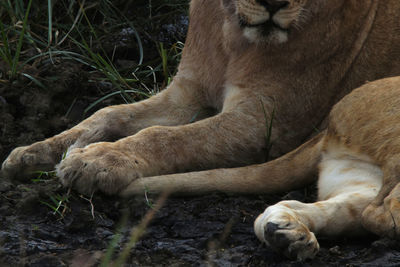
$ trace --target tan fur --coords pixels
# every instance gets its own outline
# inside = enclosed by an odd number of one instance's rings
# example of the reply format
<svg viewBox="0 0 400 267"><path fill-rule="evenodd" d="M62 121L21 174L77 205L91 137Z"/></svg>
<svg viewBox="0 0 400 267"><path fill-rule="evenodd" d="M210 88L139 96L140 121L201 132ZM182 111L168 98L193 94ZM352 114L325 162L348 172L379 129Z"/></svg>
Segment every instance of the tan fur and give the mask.
<svg viewBox="0 0 400 267"><path fill-rule="evenodd" d="M149 190L197 193L218 190L232 192L254 193L283 191L312 181L318 163L323 139L332 135L332 120L327 135L322 133L298 149L279 159L263 164L235 169L225 169L263 162L266 148L266 126L272 118L272 149L269 155L274 158L300 145L325 119L332 106L345 95L365 82L400 74L400 2L396 0L332 0L328 1L306 0L270 0L266 1L244 0L192 0L191 5L189 31L178 72L171 85L159 94L139 103L109 107L101 110L71 129L53 137L26 147L16 148L2 164L2 173L9 178L20 178L35 169L52 169L61 159L64 152L68 150L67 157L57 165L57 173L64 185L72 185L85 194L100 190L106 193L126 195L143 192L144 184ZM377 144L383 144L392 155L397 149L387 145L388 138L373 137L369 147L362 143L375 131L365 126L365 135L355 136L349 134L360 131L361 124L350 126L344 121L353 119L352 115L359 116L361 120L371 115L363 117L359 114L342 114L343 122L334 120L336 130L345 134L335 134L338 143L358 149L369 156L377 152L376 158L378 162L387 160L385 152L378 149ZM382 202L396 184L396 158L384 167L384 186L372 209L367 209L364 214L366 227L370 228L372 215L378 207L382 208L382 222L388 222L387 207L397 205L389 201L383 209ZM379 233L388 234L384 223ZM386 123L381 122L371 127L385 127ZM336 108L330 115L334 117L340 108ZM376 97L380 97L382 89L376 91ZM345 100L336 107L347 106ZM389 104L384 114L390 114ZM178 173L202 170L186 174ZM194 117L198 121L190 123Z"/></svg>
<svg viewBox="0 0 400 267"><path fill-rule="evenodd" d="M279 250L288 256L301 260L314 257L319 248L318 243L313 233L331 236L335 236L339 234L359 234L363 232L362 224L369 230L377 234L394 238L400 238L400 181L399 177L400 129L400 77L395 77L373 82L363 86L342 99L331 111L327 130L317 144L310 144L311 147L319 146L321 159L319 166L320 171L318 202L306 204L295 201L284 201L267 208L265 212L258 217L255 223L255 231L260 240L269 244L274 248ZM267 167L264 172L269 173Z"/></svg>

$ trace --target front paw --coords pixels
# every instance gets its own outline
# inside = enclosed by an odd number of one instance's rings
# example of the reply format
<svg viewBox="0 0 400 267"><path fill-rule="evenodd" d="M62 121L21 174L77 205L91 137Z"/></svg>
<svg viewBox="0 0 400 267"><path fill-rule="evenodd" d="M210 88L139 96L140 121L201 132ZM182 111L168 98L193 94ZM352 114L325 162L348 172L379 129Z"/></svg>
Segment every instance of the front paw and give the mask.
<svg viewBox="0 0 400 267"><path fill-rule="evenodd" d="M83 148L77 148L70 151L65 159L56 166L56 172L63 185L67 187L73 187L81 193L89 195L98 190L110 195L118 193L134 180L142 176L138 166L143 162L135 157L130 156L115 148L112 143L101 142L93 144Z"/></svg>
<svg viewBox="0 0 400 267"><path fill-rule="evenodd" d="M264 213L259 216L255 222L254 229L255 227L255 232L260 241L264 242L277 252L285 255L286 257L300 261L314 258L319 250L319 244L314 234L299 220L294 212L286 210L285 207L280 207L277 205L268 208Z"/></svg>
<svg viewBox="0 0 400 267"><path fill-rule="evenodd" d="M35 171L44 171L51 170L59 159L54 158L50 145L44 142L39 142L29 146L19 147L13 150L4 162L3 162L1 170L3 176L12 179L26 180L33 177Z"/></svg>

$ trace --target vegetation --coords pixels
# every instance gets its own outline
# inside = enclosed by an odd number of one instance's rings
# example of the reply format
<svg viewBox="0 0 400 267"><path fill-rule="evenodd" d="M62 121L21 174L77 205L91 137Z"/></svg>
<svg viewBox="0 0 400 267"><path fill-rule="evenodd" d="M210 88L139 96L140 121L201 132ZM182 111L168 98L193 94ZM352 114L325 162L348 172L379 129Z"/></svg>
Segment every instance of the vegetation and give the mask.
<svg viewBox="0 0 400 267"><path fill-rule="evenodd" d="M40 71L51 65L61 64L67 61L73 61L82 65L89 74L89 82L94 84L103 83L110 84L109 89L99 92L100 101L115 95L120 95L124 102L130 102L148 97L167 85L176 68L183 45L175 40L183 40L185 29L175 28L175 23L185 24L186 17L187 1L179 0L141 0L137 1L85 0L49 0L45 1L33 0L5 0L0 2L0 55L3 62L0 66L0 85L12 87L22 79L28 79L32 86L48 89L50 81L58 78L46 76L46 72ZM86 113L99 102L95 102L87 108Z"/></svg>

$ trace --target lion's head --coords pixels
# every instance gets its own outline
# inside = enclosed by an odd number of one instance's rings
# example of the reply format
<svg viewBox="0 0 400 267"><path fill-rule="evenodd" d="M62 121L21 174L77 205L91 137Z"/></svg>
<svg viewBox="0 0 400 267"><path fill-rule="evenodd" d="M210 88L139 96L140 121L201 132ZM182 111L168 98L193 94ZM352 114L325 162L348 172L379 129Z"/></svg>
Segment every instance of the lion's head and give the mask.
<svg viewBox="0 0 400 267"><path fill-rule="evenodd" d="M237 15L239 23L243 30L245 37L252 42L259 41L275 43L283 43L289 40L289 34L292 29L297 29L301 28L303 23L305 23L308 16L308 11L305 7L308 1L306 0L235 0L235 14Z"/></svg>

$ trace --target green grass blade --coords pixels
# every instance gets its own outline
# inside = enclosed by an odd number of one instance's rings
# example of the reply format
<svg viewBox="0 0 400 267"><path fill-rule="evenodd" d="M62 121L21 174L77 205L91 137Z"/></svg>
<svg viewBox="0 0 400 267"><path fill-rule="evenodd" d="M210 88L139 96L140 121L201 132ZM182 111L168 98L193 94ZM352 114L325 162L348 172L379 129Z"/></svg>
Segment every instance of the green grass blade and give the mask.
<svg viewBox="0 0 400 267"><path fill-rule="evenodd" d="M60 51L52 51L51 54L54 56L63 56L66 58L68 58L82 63L86 65L90 66L94 68L94 66L88 62L89 60L88 58L80 54L74 52L66 51L58 50ZM50 56L50 53L51 52L45 52L40 54L39 54L32 57L21 63L21 67L31 62L36 59L41 57Z"/></svg>
<svg viewBox="0 0 400 267"><path fill-rule="evenodd" d="M88 112L98 104L107 99L115 95L119 94L123 94L122 91L117 91L106 95L100 98L87 107L84 111L84 116ZM126 94L127 93L134 93L145 96L146 98L150 97L150 95L143 92L139 90L124 90Z"/></svg>
<svg viewBox="0 0 400 267"><path fill-rule="evenodd" d="M78 22L81 18L82 14L82 10L80 9L79 9L77 14L74 19L72 26L68 28L70 29L68 31L65 35L56 45L58 46L62 44L70 35L74 28L77 26ZM71 2L67 12L68 14L71 13L72 7L72 3L74 2Z"/></svg>
<svg viewBox="0 0 400 267"><path fill-rule="evenodd" d="M50 46L52 42L52 1L50 0L48 0L48 46Z"/></svg>
<svg viewBox="0 0 400 267"><path fill-rule="evenodd" d="M100 263L100 267L104 267L113 266L115 265L111 265L112 257L119 242L121 241L123 229L126 227L129 214L127 213L129 212L125 212L122 217L121 221L119 222L117 227L116 229L116 233L113 237L107 248L106 252L103 256Z"/></svg>
<svg viewBox="0 0 400 267"><path fill-rule="evenodd" d="M24 4L22 0L16 0L15 3L15 13L18 19L19 18L23 18L24 10Z"/></svg>
<svg viewBox="0 0 400 267"><path fill-rule="evenodd" d="M169 76L168 73L168 61L167 50L164 48L163 43L160 43L160 55L162 59L162 66L164 78L165 81L167 81Z"/></svg>
<svg viewBox="0 0 400 267"><path fill-rule="evenodd" d="M32 0L29 0L25 15L23 22L22 30L20 34L20 36L17 47L16 53L14 56L11 73L11 77L14 78L16 74L17 70L17 67L21 50L22 48L23 41L27 25L27 21L31 6L32 2Z"/></svg>
<svg viewBox="0 0 400 267"><path fill-rule="evenodd" d="M5 48L0 48L0 51L2 55L3 60L11 67L12 62L12 58L10 50L8 44L9 41L8 40L7 35L5 31L3 23L0 20L0 29L2 40L4 47Z"/></svg>
<svg viewBox="0 0 400 267"><path fill-rule="evenodd" d="M139 51L139 55L138 66L142 65L143 64L144 56L143 44L140 37L138 32L134 26L126 16L116 7L115 7L111 1L106 1L107 3L112 9L116 15L117 16L122 17L128 24L130 28L133 32L134 36L135 36ZM133 71L136 72L138 68L137 68Z"/></svg>
<svg viewBox="0 0 400 267"><path fill-rule="evenodd" d="M54 213L56 213L60 216L62 216L62 213L58 210L56 210L56 207L52 205L47 202L43 201L40 201L40 203L45 205L50 208L53 212Z"/></svg>
<svg viewBox="0 0 400 267"><path fill-rule="evenodd" d="M44 89L47 89L47 87L42 83L38 80L30 75L25 73L22 73L22 75L29 79L33 82L40 87Z"/></svg>

